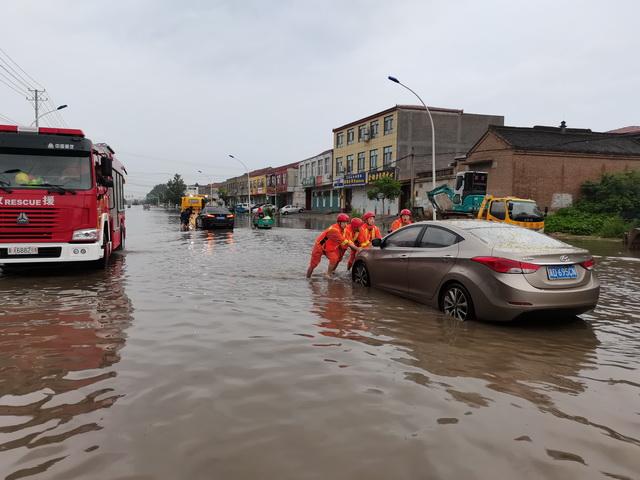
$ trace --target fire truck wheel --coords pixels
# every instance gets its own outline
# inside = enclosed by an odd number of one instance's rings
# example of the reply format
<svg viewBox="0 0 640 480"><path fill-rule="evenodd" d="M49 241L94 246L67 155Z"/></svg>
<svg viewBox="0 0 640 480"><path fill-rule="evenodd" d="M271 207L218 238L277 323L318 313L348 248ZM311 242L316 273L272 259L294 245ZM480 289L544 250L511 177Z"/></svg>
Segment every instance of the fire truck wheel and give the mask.
<svg viewBox="0 0 640 480"><path fill-rule="evenodd" d="M98 268L105 269L107 268L110 262L112 250L112 242L108 238L108 232L105 230L103 237L103 258L96 261L96 265Z"/></svg>

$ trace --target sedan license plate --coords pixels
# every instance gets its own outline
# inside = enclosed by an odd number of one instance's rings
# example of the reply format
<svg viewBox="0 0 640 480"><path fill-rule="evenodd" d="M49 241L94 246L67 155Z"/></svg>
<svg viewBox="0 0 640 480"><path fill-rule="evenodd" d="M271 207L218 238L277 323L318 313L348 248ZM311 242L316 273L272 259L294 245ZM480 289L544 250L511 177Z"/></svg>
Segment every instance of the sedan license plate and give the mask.
<svg viewBox="0 0 640 480"><path fill-rule="evenodd" d="M574 264L567 266L547 266L547 272L549 280L555 280L578 279L577 270Z"/></svg>
<svg viewBox="0 0 640 480"><path fill-rule="evenodd" d="M217 219L220 220L225 220L226 218L226 216L224 215L221 215L217 216Z"/></svg>
<svg viewBox="0 0 640 480"><path fill-rule="evenodd" d="M9 247L7 250L8 255L37 255L38 253L38 247L29 246L27 247Z"/></svg>

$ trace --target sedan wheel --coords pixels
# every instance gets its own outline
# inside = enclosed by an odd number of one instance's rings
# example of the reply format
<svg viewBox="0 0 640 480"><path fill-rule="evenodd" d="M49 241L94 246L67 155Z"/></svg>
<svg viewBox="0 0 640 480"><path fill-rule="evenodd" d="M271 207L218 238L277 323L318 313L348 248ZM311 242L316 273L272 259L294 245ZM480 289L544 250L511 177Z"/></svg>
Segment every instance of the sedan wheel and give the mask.
<svg viewBox="0 0 640 480"><path fill-rule="evenodd" d="M355 265L353 270L352 277L352 281L357 284L366 287L370 287L370 280L368 271L364 263L360 262Z"/></svg>
<svg viewBox="0 0 640 480"><path fill-rule="evenodd" d="M472 319L474 315L472 300L467 290L462 285L456 284L448 286L443 294L442 299L442 309L445 314L462 321Z"/></svg>

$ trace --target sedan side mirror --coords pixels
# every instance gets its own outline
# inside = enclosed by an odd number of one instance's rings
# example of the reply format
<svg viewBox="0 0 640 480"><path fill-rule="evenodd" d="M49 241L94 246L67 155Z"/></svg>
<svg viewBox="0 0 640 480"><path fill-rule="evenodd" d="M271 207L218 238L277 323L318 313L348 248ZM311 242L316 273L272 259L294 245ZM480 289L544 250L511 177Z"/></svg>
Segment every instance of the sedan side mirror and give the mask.
<svg viewBox="0 0 640 480"><path fill-rule="evenodd" d="M382 247L382 240L378 238L374 239L373 239L371 243L372 243L372 246L377 247Z"/></svg>

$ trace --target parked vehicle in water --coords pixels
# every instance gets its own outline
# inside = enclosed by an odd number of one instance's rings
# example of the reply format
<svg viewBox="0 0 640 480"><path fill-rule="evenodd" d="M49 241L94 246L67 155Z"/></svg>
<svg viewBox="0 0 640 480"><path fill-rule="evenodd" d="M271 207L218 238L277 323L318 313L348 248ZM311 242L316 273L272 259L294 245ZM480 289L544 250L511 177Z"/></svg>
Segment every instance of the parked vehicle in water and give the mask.
<svg viewBox="0 0 640 480"><path fill-rule="evenodd" d="M205 208L200 211L196 217L195 222L196 229L208 229L219 228L234 229L235 216L227 207L213 206L205 206Z"/></svg>
<svg viewBox="0 0 640 480"><path fill-rule="evenodd" d="M424 221L403 227L380 240L372 242L375 248L366 249L359 253L352 270L352 280L359 285L377 287L431 305L460 320L477 318L492 321L511 321L525 314L553 312L575 316L595 308L599 295L599 283L593 271L595 261L587 250L577 248L537 232L512 225L475 220Z"/></svg>
<svg viewBox="0 0 640 480"><path fill-rule="evenodd" d="M544 225L545 217L534 200L526 199L522 199L515 197L494 197L488 194L483 201L477 214L478 219L496 222L502 222L542 232L544 232Z"/></svg>
<svg viewBox="0 0 640 480"><path fill-rule="evenodd" d="M273 204L267 203L261 203L256 205L251 208L252 213L257 213L258 209L262 208L264 212L265 211L275 211L275 207Z"/></svg>
<svg viewBox="0 0 640 480"><path fill-rule="evenodd" d="M248 213L250 208L248 203L239 203L235 205L234 209L236 213Z"/></svg>
<svg viewBox="0 0 640 480"><path fill-rule="evenodd" d="M109 145L102 143L95 144L85 136L82 130L77 129L0 125L0 264L12 265L57 262L93 262L104 268L109 262L112 251L124 248L126 234L124 189L126 169L115 157L115 153Z"/></svg>
<svg viewBox="0 0 640 480"><path fill-rule="evenodd" d="M305 209L301 207L296 205L285 205L280 209L280 213L283 215L288 215L294 213L303 213Z"/></svg>

